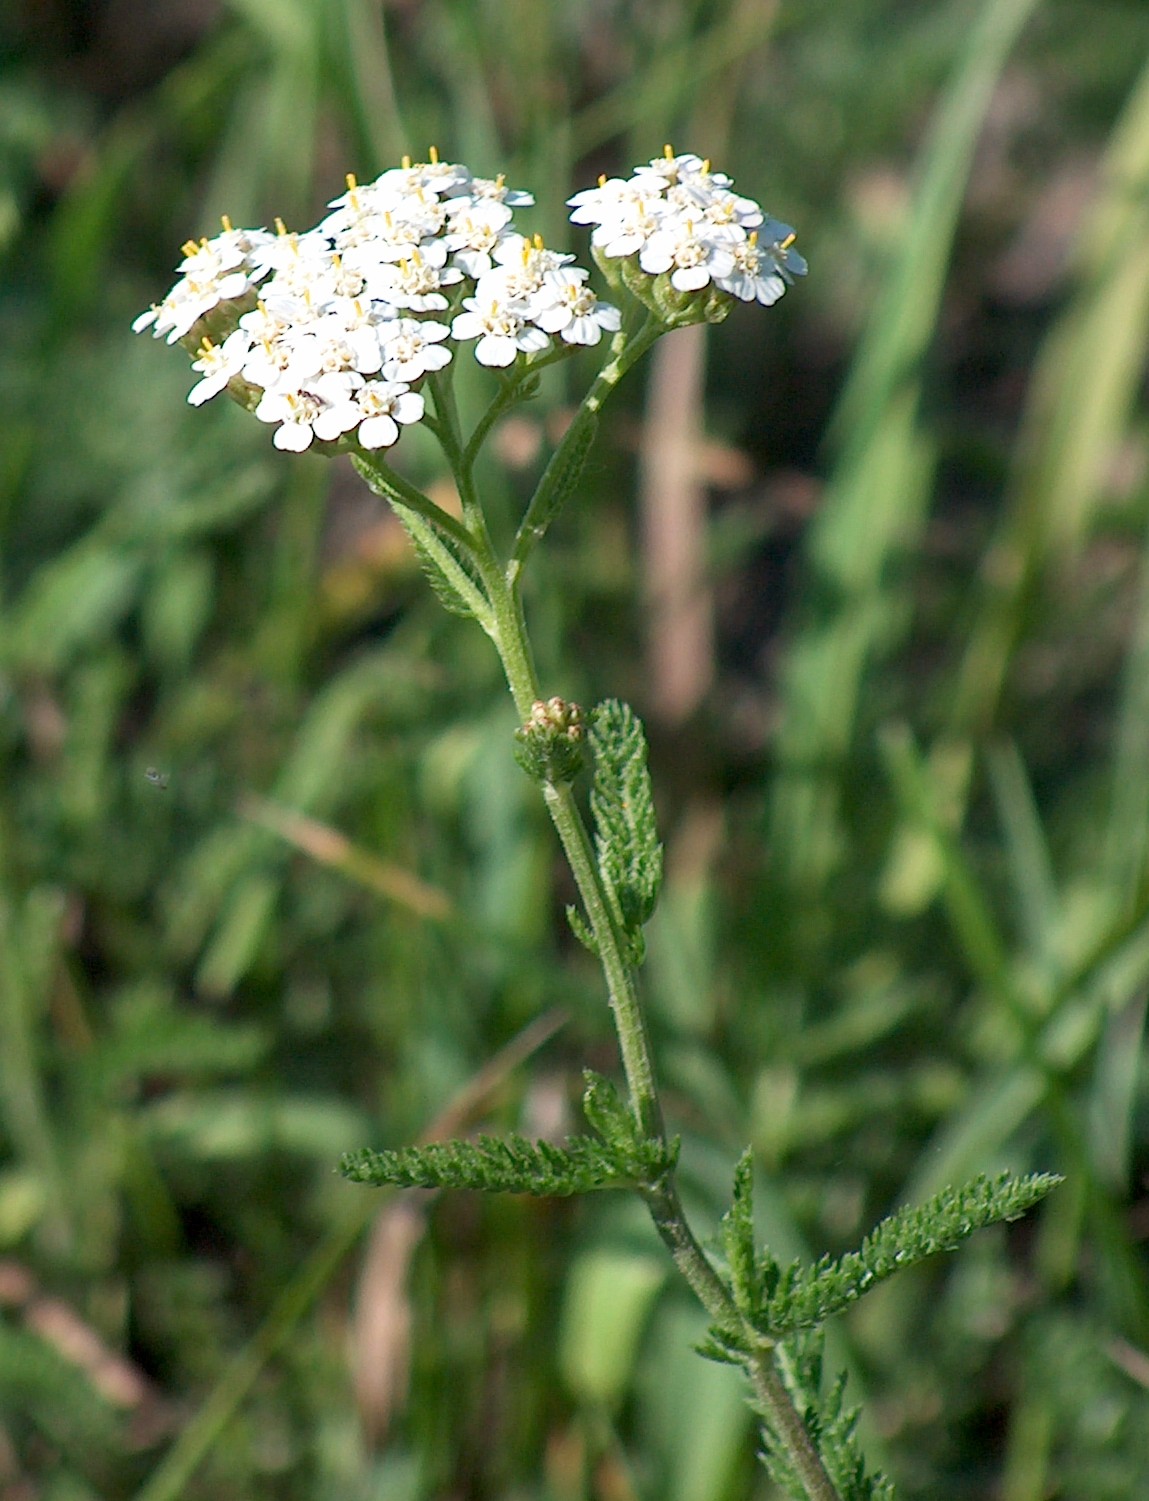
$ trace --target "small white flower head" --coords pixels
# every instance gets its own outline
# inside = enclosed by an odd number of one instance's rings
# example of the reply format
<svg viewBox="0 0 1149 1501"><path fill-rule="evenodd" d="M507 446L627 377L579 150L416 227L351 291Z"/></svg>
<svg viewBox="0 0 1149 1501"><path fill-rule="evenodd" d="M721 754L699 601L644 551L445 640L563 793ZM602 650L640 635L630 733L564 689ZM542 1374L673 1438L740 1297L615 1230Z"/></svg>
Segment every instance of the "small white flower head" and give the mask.
<svg viewBox="0 0 1149 1501"><path fill-rule="evenodd" d="M497 202L505 205L511 209L533 205L535 201L534 196L527 191L508 188L504 178L502 174L493 179L472 177L466 185L465 191L474 202Z"/></svg>
<svg viewBox="0 0 1149 1501"><path fill-rule="evenodd" d="M260 421L280 423L273 437L274 446L284 451L303 452L310 446L315 435L314 426L324 409L324 403L316 394L299 391L277 391L267 390L255 409L255 415Z"/></svg>
<svg viewBox="0 0 1149 1501"><path fill-rule="evenodd" d="M806 261L792 249L794 231L767 216L755 200L733 193L731 177L712 170L710 163L691 153L676 155L668 145L662 156L636 168L630 179L601 178L597 186L569 198L572 222L593 226L591 241L598 262L616 287L620 282L668 323L676 324L724 318L733 298L769 305L781 295L787 282L806 272Z"/></svg>
<svg viewBox="0 0 1149 1501"><path fill-rule="evenodd" d="M325 265L330 257L328 242L314 231L299 234L288 230L282 220L276 220L276 234L265 234L253 248L247 259L257 280L271 271L288 286L304 284L314 276L319 265Z"/></svg>
<svg viewBox="0 0 1149 1501"><path fill-rule="evenodd" d="M445 266L446 250L441 241L417 249L396 264L381 265L369 280L373 296L390 303L392 307L415 312L445 311L450 304L441 289L463 280L463 272L457 267Z"/></svg>
<svg viewBox="0 0 1149 1501"><path fill-rule="evenodd" d="M669 272L672 286L678 291L687 292L699 291L711 281L730 274L734 265L731 241L695 224L691 219L676 219L673 223L653 233L639 253L639 264L644 271L653 275Z"/></svg>
<svg viewBox="0 0 1149 1501"><path fill-rule="evenodd" d="M546 273L542 286L532 303L532 322L547 333L558 333L564 341L571 344L594 345L599 342L604 331L617 332L621 325L621 312L610 304L599 301L594 291L585 285L587 273L579 269L560 268Z"/></svg>
<svg viewBox="0 0 1149 1501"><path fill-rule="evenodd" d="M202 377L189 393L187 400L192 406L200 406L224 389L230 381L240 375L248 356L252 342L251 335L244 329L236 328L221 345L215 345L206 335L202 341L198 358L193 361L192 368Z"/></svg>
<svg viewBox="0 0 1149 1501"><path fill-rule="evenodd" d="M358 441L362 448L369 450L393 446L400 434L400 426L418 422L424 416L424 398L420 393L412 392L405 382L369 381L358 391L355 403L359 414Z"/></svg>
<svg viewBox="0 0 1149 1501"><path fill-rule="evenodd" d="M715 277L715 284L742 301L756 301L766 306L772 305L783 295L786 283L778 273L774 258L759 246L756 233L752 233L746 241L732 247L734 266L729 272Z"/></svg>
<svg viewBox="0 0 1149 1501"><path fill-rule="evenodd" d="M381 370L385 380L411 383L449 363L452 357L449 349L442 347L442 342L450 336L450 330L446 325L434 321L400 317L381 328Z"/></svg>
<svg viewBox="0 0 1149 1501"><path fill-rule="evenodd" d="M795 275L806 275L808 267L804 257L792 248L796 233L790 226L773 219L767 219L759 231L760 253L768 257L786 282L792 283Z"/></svg>
<svg viewBox="0 0 1149 1501"><path fill-rule="evenodd" d="M495 251L494 256L498 268L481 279L475 295L484 296L484 288L500 288L502 296L509 300L529 298L539 290L547 273L558 269L574 259L572 255L554 251L545 246L540 236L527 237L517 234L505 236Z"/></svg>
<svg viewBox="0 0 1149 1501"><path fill-rule="evenodd" d="M445 247L452 253L454 265L462 270L466 276L477 279L492 268L492 254L506 236L506 229L513 217L511 208L502 202L487 199L476 203L467 198L461 198L448 205L449 226L444 238Z"/></svg>
<svg viewBox="0 0 1149 1501"><path fill-rule="evenodd" d="M663 155L635 168L634 176L640 180L651 179L661 184L664 189L669 188L684 180L704 174L709 176L709 164L693 153L675 155L668 144L664 149ZM730 181L724 176L718 179L725 185Z"/></svg>
<svg viewBox="0 0 1149 1501"><path fill-rule="evenodd" d="M459 341L477 339L475 356L479 363L489 367L505 367L513 364L519 353L539 353L549 348L550 340L547 334L527 321L527 306L520 301L503 298L496 287L493 294L485 295L487 278L480 282L476 297L465 298L463 302L464 311L453 319L451 328L452 336ZM495 272L492 279L500 274Z"/></svg>
<svg viewBox="0 0 1149 1501"><path fill-rule="evenodd" d="M436 148L432 147L429 153L429 162L413 164L409 157L404 157L401 166L384 172L377 180L375 186L382 190L391 189L405 194L427 187L440 196L445 196L459 190L465 191L465 185L471 181L471 174L465 166L441 162Z"/></svg>

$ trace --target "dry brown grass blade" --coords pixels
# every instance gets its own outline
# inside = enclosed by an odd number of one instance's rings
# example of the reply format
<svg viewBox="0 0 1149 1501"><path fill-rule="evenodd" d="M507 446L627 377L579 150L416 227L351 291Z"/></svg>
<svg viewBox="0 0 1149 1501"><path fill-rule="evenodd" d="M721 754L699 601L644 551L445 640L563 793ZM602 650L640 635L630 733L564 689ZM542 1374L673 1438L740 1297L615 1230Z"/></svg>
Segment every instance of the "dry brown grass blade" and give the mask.
<svg viewBox="0 0 1149 1501"><path fill-rule="evenodd" d="M702 444L701 415L704 403L706 325L695 325L663 339L652 356L646 423L641 450L640 504L643 544L643 565L652 702L660 716L674 724L687 719L706 694L714 675L712 604L707 576L706 501L698 457Z"/></svg>
<svg viewBox="0 0 1149 1501"><path fill-rule="evenodd" d="M131 1415L126 1439L130 1447L149 1447L172 1427L172 1416L160 1394L136 1364L110 1346L72 1303L58 1296L45 1293L31 1271L15 1259L0 1261L0 1307L18 1314L26 1327L85 1377L89 1384L109 1405Z"/></svg>
<svg viewBox="0 0 1149 1501"><path fill-rule="evenodd" d="M395 863L382 860L356 846L342 833L311 817L249 792L240 799L238 809L240 816L274 833L319 863L338 871L357 883L427 919L445 921L453 915L453 904L447 894L423 881Z"/></svg>
<svg viewBox="0 0 1149 1501"><path fill-rule="evenodd" d="M426 1208L435 1195L427 1190L408 1190L389 1200L374 1220L360 1270L350 1333L353 1385L365 1442L376 1450L384 1445L393 1415L403 1406L408 1386L412 1311L407 1289L410 1264L426 1230ZM481 1069L420 1137L421 1144L458 1135L472 1126L513 1071L565 1024L565 1015L557 1010L540 1017Z"/></svg>

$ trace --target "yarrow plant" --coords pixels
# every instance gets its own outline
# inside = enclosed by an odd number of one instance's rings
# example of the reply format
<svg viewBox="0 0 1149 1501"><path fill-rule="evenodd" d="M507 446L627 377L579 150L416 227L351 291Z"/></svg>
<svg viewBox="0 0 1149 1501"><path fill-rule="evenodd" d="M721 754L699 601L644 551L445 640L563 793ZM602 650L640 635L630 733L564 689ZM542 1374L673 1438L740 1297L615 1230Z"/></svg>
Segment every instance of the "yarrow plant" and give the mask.
<svg viewBox="0 0 1149 1501"><path fill-rule="evenodd" d="M626 178L605 178L569 199L573 224L591 226L591 254L616 301L599 300L586 269L515 225L516 211L532 205L532 195L438 158L400 165L366 185L352 178L314 229L236 229L226 219L218 236L185 245L177 283L133 325L189 349L197 379L187 399L197 407L225 391L273 429L280 450L343 452L399 516L435 591L450 609L477 620L498 651L520 720L513 754L541 791L578 888L582 909L568 909L572 928L600 962L618 1036L626 1094L589 1072L582 1104L592 1131L557 1145L510 1136L349 1155L341 1168L352 1181L549 1194L628 1188L641 1195L666 1246L712 1321L702 1354L743 1368L762 1424L764 1460L777 1483L800 1501L852 1501L893 1495L887 1479L867 1472L840 1380L823 1388L818 1326L892 1272L957 1245L981 1226L1021 1215L1055 1183L1051 1176L982 1179L882 1222L855 1253L784 1269L754 1237L751 1156L736 1167L732 1203L713 1251L703 1247L683 1212L676 1184L677 1142L666 1133L638 979L644 955L643 929L658 899L662 868L643 726L628 706L611 700L588 712L556 695L545 696L536 674L522 603L522 579L532 552L575 489L604 400L655 341L676 327L723 320L738 302L771 306L806 268L790 227L772 218L701 157L667 149ZM499 417L538 390L538 370L577 351L606 345L603 362L543 473L505 557L495 548L475 480L476 458ZM389 463L405 427L421 423L437 438L459 491L461 516L443 510ZM466 350L493 373L490 403L470 432L464 431L453 393L453 367ZM573 790L590 760L592 834Z"/></svg>

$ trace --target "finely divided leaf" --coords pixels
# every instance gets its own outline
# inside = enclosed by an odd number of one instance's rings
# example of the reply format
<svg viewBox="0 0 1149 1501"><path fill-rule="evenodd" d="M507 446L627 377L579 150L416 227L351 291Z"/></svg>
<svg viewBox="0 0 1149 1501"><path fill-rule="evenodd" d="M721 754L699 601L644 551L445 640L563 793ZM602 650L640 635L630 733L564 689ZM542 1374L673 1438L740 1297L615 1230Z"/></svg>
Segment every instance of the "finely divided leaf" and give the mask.
<svg viewBox="0 0 1149 1501"><path fill-rule="evenodd" d="M352 1181L378 1186L467 1189L490 1192L524 1193L539 1196L567 1196L602 1189L628 1187L644 1174L657 1168L661 1143L646 1143L647 1151L623 1159L606 1143L590 1137L571 1137L561 1146L512 1134L506 1137L480 1136L473 1141L453 1141L381 1151L364 1150L343 1155L339 1172Z"/></svg>
<svg viewBox="0 0 1149 1501"><path fill-rule="evenodd" d="M662 879L662 849L658 836L647 758L647 746L642 724L629 706L614 699L598 705L592 717L591 740L595 764L591 803L596 829L596 848L600 871L611 896L620 925L630 942L635 963L643 956L641 928L654 910Z"/></svg>
<svg viewBox="0 0 1149 1501"><path fill-rule="evenodd" d="M960 1189L947 1188L919 1207L903 1209L880 1223L857 1250L836 1259L825 1257L811 1267L795 1263L785 1270L763 1310L761 1331L777 1339L796 1330L815 1327L853 1303L864 1293L894 1273L944 1251L953 1250L977 1230L994 1223L1018 1219L1062 1180L1054 1174L1035 1174L1020 1178L1005 1173L992 1179L982 1176Z"/></svg>

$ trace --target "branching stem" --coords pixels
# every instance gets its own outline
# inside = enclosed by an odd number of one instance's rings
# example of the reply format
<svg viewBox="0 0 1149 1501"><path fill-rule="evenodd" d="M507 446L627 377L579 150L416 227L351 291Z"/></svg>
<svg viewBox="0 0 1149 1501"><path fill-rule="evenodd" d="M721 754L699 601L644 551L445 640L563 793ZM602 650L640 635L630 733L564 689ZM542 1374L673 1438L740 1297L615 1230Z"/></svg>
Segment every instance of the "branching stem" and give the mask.
<svg viewBox="0 0 1149 1501"><path fill-rule="evenodd" d="M665 1131L648 1035L634 971L601 879L587 828L569 785L548 783L543 788L546 805L578 887L605 974L632 1111L644 1136L665 1141ZM657 1230L678 1268L714 1322L726 1327L742 1327L754 1352L747 1364L758 1405L772 1422L805 1486L810 1501L841 1501L813 1442L777 1370L771 1352L746 1325L728 1289L700 1245L684 1213L671 1170L642 1186L642 1194ZM493 608L495 641L520 718L526 721L533 703L542 696L532 658L519 598L492 555L477 560Z"/></svg>
<svg viewBox="0 0 1149 1501"><path fill-rule="evenodd" d="M611 360L602 368L546 469L519 528L509 562L503 563L496 552L475 487L473 473L477 448L501 413L514 403L519 389L510 381L485 414L469 441L464 441L451 383L433 376L428 383L434 403L437 433L459 489L464 519L443 528L462 547L477 572L489 611L481 622L497 648L520 721L526 722L542 695L524 618L520 589L522 569L553 514L555 493L566 482L571 456L586 439L602 405L629 368L667 328L653 316L632 335L620 334L613 343ZM544 799L575 880L603 967L634 1119L643 1137L665 1143L666 1137L648 1033L634 969L618 915L607 894L587 827L568 783L545 782ZM671 1168L639 1186L658 1232L678 1268L716 1325L740 1333L757 1404L788 1452L811 1501L841 1501L783 1381L770 1346L749 1325L687 1222ZM400 500L425 515L427 500L388 472Z"/></svg>

